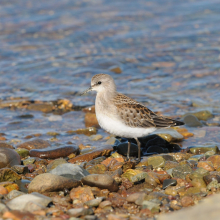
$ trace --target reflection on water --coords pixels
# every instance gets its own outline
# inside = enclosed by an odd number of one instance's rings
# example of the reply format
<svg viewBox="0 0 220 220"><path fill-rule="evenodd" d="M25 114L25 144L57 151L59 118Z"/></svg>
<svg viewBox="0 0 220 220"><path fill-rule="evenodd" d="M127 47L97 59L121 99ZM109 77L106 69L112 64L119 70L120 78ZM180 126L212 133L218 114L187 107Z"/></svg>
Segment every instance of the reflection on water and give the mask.
<svg viewBox="0 0 220 220"><path fill-rule="evenodd" d="M95 1L77 0L20 1L9 0L1 1L0 14L1 23L0 28L0 94L2 100L12 97L24 97L30 100L37 100L48 101L67 98L74 104L80 106L93 105L95 94L91 93L87 96L79 97L78 93L88 87L91 77L97 73L107 73L112 75L117 81L118 90L146 104L153 110L163 112L167 115L181 115L194 108L193 106L209 107L216 114L220 114L220 82L219 45L220 37L220 5L218 0L203 1L199 0L169 0L165 1L161 0L114 1L100 0ZM35 118L25 119L15 119L22 112L16 111L1 110L1 120L0 125L3 132L15 133L36 132L43 129L50 130L66 130L84 126L83 113L78 112L63 114L62 120L54 122L47 120L50 114L32 113ZM119 74L110 71L112 67L119 67L123 72ZM19 123L12 123L16 121L22 121ZM25 115L31 113L25 111ZM70 121L68 114L72 116Z"/></svg>

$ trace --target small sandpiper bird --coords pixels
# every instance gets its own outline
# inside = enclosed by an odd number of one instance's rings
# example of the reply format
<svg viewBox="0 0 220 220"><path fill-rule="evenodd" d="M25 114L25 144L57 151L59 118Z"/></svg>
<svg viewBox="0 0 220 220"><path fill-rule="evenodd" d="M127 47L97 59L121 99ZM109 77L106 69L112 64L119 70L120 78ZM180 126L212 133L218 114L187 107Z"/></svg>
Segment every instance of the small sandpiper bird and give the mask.
<svg viewBox="0 0 220 220"><path fill-rule="evenodd" d="M101 127L108 132L117 136L128 138L133 138L136 140L138 147L138 159L140 162L141 156L141 145L138 138L145 136L153 132L158 129L163 128L182 125L184 124L183 122L171 119L167 117L160 116L153 112L142 104L124 95L117 92L115 83L113 79L110 75L106 74L98 74L93 76L91 80L91 87L84 91L81 95L93 90L97 92L95 104L95 110L97 119L100 126ZM129 159L130 149L130 141L128 141L127 159Z"/></svg>

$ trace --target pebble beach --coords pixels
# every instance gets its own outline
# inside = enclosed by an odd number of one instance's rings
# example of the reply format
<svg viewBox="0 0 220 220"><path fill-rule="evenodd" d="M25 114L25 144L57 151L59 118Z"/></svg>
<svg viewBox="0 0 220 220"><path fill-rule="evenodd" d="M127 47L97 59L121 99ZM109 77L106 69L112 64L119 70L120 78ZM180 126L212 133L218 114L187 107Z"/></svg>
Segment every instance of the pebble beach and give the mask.
<svg viewBox="0 0 220 220"><path fill-rule="evenodd" d="M81 219L90 220L172 220L181 219L197 220L218 219L220 214L218 206L220 199L220 107L219 32L218 24L220 7L215 0L205 1L182 1L167 0L165 5L162 0L152 1L139 0L135 2L119 1L99 1L95 2L81 1L18 1L3 1L0 7L0 40L1 44L0 69L0 219L73 220ZM130 161L126 159L128 139L111 135L99 127L95 112L95 92L84 96L78 94L89 87L91 77L98 73L108 73L115 79L118 91L142 103L158 114L183 121L186 125L158 130L150 135L139 139L141 143L141 161L137 163L138 148L134 139L131 143Z"/></svg>

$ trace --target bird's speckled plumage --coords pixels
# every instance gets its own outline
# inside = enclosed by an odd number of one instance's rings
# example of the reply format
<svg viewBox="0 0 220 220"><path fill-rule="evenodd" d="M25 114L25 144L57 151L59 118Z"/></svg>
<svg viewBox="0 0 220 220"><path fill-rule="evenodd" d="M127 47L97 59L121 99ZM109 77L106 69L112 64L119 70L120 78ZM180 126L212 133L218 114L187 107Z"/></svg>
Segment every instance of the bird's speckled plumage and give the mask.
<svg viewBox="0 0 220 220"><path fill-rule="evenodd" d="M97 119L101 127L108 132L118 136L129 138L134 138L137 140L139 148L140 148L137 138L145 136L160 128L176 126L185 124L182 122L171 119L167 117L160 116L153 112L142 104L124 95L117 92L115 83L113 79L110 75L106 74L98 74L92 77L91 83L91 87L85 92L92 90L98 91L97 94L95 103L95 107Z"/></svg>

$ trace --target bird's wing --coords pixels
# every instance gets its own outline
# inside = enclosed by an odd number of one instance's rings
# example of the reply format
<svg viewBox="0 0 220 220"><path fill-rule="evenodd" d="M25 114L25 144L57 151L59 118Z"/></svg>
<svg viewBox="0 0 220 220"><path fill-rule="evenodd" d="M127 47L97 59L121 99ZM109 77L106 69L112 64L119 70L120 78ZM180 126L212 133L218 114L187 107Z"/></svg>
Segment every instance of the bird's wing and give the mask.
<svg viewBox="0 0 220 220"><path fill-rule="evenodd" d="M116 106L119 117L121 118L123 123L130 127L134 127L145 128L155 127L159 128L175 126L185 124L183 123L166 117L160 116L153 112L142 104L122 94L118 94L113 100Z"/></svg>

